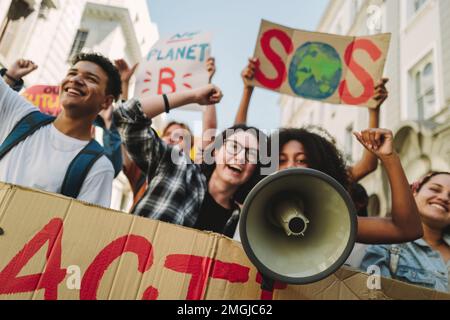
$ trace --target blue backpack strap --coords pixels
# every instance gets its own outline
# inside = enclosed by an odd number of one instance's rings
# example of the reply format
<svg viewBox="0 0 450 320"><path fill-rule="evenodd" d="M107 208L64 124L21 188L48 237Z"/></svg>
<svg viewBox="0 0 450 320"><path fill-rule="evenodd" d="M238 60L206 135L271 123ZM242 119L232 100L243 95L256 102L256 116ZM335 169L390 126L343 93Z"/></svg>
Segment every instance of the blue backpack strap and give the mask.
<svg viewBox="0 0 450 320"><path fill-rule="evenodd" d="M69 166L64 179L61 191L61 194L73 198L77 198L81 190L83 184L89 172L97 160L98 160L105 154L102 146L96 141L92 140L74 159Z"/></svg>
<svg viewBox="0 0 450 320"><path fill-rule="evenodd" d="M0 146L0 160L4 158L8 152L9 152L16 146L27 138L33 134L42 127L47 125L51 123L55 120L55 117L44 114L38 111L36 111L29 114L20 120L12 130L10 134Z"/></svg>

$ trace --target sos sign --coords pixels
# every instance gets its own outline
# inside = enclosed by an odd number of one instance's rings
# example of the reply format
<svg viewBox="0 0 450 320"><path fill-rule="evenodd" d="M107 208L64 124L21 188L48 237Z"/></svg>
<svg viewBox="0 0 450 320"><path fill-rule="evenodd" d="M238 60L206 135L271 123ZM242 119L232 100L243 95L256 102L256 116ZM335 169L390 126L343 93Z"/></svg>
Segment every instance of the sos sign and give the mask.
<svg viewBox="0 0 450 320"><path fill-rule="evenodd" d="M373 99L375 85L382 77L390 40L390 34L361 37L338 36L329 34L309 32L292 29L265 21L263 21L257 43L255 55L259 60L252 85L286 94L307 99L317 100L330 103L356 105L365 105L371 107L376 104Z"/></svg>

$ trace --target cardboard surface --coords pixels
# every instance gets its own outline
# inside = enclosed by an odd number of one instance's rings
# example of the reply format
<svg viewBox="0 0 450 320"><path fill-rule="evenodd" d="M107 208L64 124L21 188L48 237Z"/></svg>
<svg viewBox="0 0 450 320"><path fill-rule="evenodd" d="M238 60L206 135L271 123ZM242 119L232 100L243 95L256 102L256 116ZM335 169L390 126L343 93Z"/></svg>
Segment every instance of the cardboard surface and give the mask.
<svg viewBox="0 0 450 320"><path fill-rule="evenodd" d="M135 97L143 98L147 96L167 94L193 89L209 84L209 77L206 67L206 63L210 56L212 34L196 32L194 33L183 33L177 34L169 38L162 39L155 44L139 66L136 75ZM183 107L183 110L190 110L202 111L199 107L195 105Z"/></svg>
<svg viewBox="0 0 450 320"><path fill-rule="evenodd" d="M255 73L255 78L252 82L253 85L297 97L337 104L358 105L372 107L376 107L376 102L373 98L375 85L381 80L390 42L391 34L384 34L360 37L340 36L336 35L291 29L268 21L262 20L254 56L259 58L259 65Z"/></svg>
<svg viewBox="0 0 450 320"><path fill-rule="evenodd" d="M308 286L291 286L277 284L274 292L261 291L260 277L247 258L240 244L222 236L206 233L113 211L82 203L61 196L0 183L0 226L5 232L0 237L0 299L220 299L251 300L270 299L450 299L448 295L387 279L381 279L381 290L369 290L367 283L371 281L368 275L344 268L326 279Z"/></svg>

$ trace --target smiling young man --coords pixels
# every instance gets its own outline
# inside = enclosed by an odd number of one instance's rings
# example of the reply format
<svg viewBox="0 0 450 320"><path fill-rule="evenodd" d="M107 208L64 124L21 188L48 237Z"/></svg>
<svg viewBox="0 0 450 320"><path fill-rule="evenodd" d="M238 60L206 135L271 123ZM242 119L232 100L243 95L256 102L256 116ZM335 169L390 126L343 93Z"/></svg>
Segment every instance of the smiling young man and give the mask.
<svg viewBox="0 0 450 320"><path fill-rule="evenodd" d="M91 138L91 128L100 111L107 109L120 96L121 90L120 77L118 71L108 59L98 54L81 54L74 58L72 66L61 83L61 94L60 99L63 110L56 119L46 118L29 102L8 87L11 81L16 81L36 67L31 61L19 60L2 76L6 82L0 79L0 181L40 189L51 192L65 194L87 202L109 207L110 203L114 170L110 161L103 155L103 151ZM18 139L17 127L28 133Z"/></svg>

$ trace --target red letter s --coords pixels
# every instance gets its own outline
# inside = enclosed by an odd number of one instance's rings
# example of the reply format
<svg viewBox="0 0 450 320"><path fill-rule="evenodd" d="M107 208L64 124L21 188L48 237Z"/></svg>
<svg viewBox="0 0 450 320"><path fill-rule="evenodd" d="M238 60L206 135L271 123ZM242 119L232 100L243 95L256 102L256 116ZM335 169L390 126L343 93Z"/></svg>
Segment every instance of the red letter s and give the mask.
<svg viewBox="0 0 450 320"><path fill-rule="evenodd" d="M340 85L339 92L341 98L344 103L353 105L357 105L365 103L373 97L374 93L374 81L369 73L353 59L353 52L360 49L365 51L369 54L373 61L377 61L381 57L382 53L380 49L371 41L367 39L361 39L353 41L347 48L345 54L345 62L350 70L361 83L364 87L364 91L361 96L355 97L350 93L347 85L347 81L343 80Z"/></svg>
<svg viewBox="0 0 450 320"><path fill-rule="evenodd" d="M258 63L255 73L255 79L259 82L265 87L275 90L279 89L287 77L287 68L284 62L281 58L270 46L272 38L275 38L280 41L283 47L287 54L291 54L293 51L293 43L289 36L284 32L280 30L275 29L271 29L264 33L261 39L261 47L264 53L267 58L272 64L276 70L278 74L276 78L272 79L267 78L265 74L261 70Z"/></svg>

